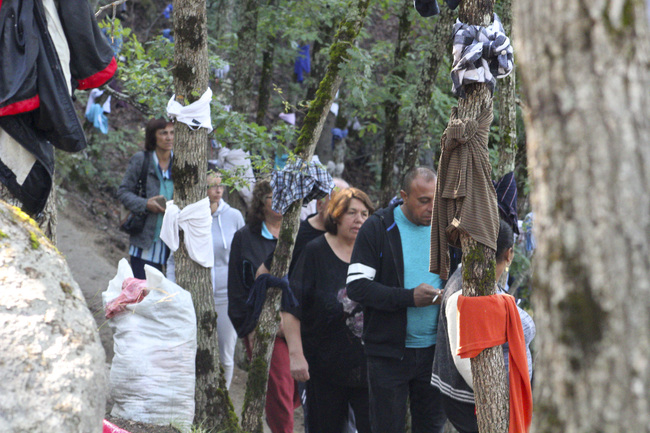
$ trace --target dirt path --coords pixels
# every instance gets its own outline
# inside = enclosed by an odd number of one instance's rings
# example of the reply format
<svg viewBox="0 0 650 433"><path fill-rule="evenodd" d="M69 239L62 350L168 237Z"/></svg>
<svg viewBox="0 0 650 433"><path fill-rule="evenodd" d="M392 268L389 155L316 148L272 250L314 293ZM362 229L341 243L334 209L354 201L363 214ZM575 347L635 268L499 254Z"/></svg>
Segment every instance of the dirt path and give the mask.
<svg viewBox="0 0 650 433"><path fill-rule="evenodd" d="M107 364L111 362L113 355L113 342L111 329L105 322L103 311L101 293L106 290L108 283L115 275L118 261L123 257L127 257L127 248L128 240L125 235L114 229L107 227L96 227L88 215L81 216L77 213L69 211L74 206L67 206L66 209L59 209L57 231L57 246L59 250L66 258L72 273L84 294L89 307L97 323L102 343L105 349L107 357ZM241 413L245 391L247 373L236 366L231 386L230 393L237 414ZM296 422L295 433L303 432L302 423L302 409L298 408L296 412ZM264 425L264 433L270 433L268 426Z"/></svg>

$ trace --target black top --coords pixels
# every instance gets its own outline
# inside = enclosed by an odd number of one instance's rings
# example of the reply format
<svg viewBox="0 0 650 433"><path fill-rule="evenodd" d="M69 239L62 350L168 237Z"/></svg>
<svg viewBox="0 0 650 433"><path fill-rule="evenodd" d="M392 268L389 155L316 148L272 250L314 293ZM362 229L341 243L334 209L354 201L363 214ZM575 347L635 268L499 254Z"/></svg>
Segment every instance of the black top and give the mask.
<svg viewBox="0 0 650 433"><path fill-rule="evenodd" d="M340 385L366 387L366 362L360 338L354 335L346 322L350 317L344 310L338 298L345 289L346 278L349 264L337 257L323 235L306 244L302 256L297 260L296 271L292 280L292 288L301 305L301 311L297 312L300 319L304 353L310 367L310 372Z"/></svg>
<svg viewBox="0 0 650 433"><path fill-rule="evenodd" d="M365 221L357 236L351 258L352 269L347 287L349 297L362 305L364 314L363 333L364 350L367 355L388 357L400 359L404 356L407 320L407 307L414 307L413 290L404 288L404 265L400 234L393 215L394 207L401 204L401 200L385 208L378 210Z"/></svg>
<svg viewBox="0 0 650 433"><path fill-rule="evenodd" d="M297 234L289 270L289 276L291 276L297 261L306 245L312 240L325 233L324 231L314 228L307 220L317 214L311 214L304 220L300 222L299 229ZM273 251L272 251L264 262L266 268L270 270L272 265Z"/></svg>
<svg viewBox="0 0 650 433"><path fill-rule="evenodd" d="M277 240L264 238L261 234L261 225L254 228L247 224L235 233L231 246L228 270L228 315L240 338L245 337L240 332L244 324L248 310L246 303L251 288L255 280L255 273L262 262L275 248Z"/></svg>

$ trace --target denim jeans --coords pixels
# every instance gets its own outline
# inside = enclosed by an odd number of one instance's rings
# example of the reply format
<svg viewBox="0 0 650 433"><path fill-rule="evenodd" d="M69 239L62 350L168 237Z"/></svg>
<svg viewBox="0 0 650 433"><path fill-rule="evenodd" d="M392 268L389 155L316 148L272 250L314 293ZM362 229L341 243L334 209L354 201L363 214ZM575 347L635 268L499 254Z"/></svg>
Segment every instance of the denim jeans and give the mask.
<svg viewBox="0 0 650 433"><path fill-rule="evenodd" d="M406 349L403 359L371 356L367 356L370 406L370 419L373 433L401 433L405 431L407 397L410 401L412 433L442 433L446 419L443 409L439 390L430 385L435 345L428 348Z"/></svg>

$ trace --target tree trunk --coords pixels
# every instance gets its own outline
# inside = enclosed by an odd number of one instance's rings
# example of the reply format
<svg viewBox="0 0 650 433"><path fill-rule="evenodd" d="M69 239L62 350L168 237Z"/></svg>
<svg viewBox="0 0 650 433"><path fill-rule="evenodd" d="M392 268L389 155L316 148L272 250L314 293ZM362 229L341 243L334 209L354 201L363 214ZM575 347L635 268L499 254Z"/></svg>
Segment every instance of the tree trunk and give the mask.
<svg viewBox="0 0 650 433"><path fill-rule="evenodd" d="M419 164L419 148L427 138L425 134L425 128L429 117L432 94L440 65L449 41L449 36L453 27L455 14L451 9L446 6L442 8L429 43L424 52L425 57L422 70L418 75L418 80L414 108L407 120L403 159L401 172L405 173Z"/></svg>
<svg viewBox="0 0 650 433"><path fill-rule="evenodd" d="M208 13L210 13L209 21L214 22L212 29L215 35L223 35L232 32L232 23L234 20L233 14L234 8L234 0L217 0L213 2L212 1Z"/></svg>
<svg viewBox="0 0 650 433"><path fill-rule="evenodd" d="M271 33L267 38L266 46L263 51L263 58L261 76L258 94L258 105L256 117L256 123L259 125L263 125L269 103L271 93L271 89L270 89L273 76L273 67L275 48L278 42L278 37ZM268 7L271 8L277 4L277 0L268 0Z"/></svg>
<svg viewBox="0 0 650 433"><path fill-rule="evenodd" d="M533 288L538 352L536 374L534 431L538 432L647 432L650 425L650 245L650 106L649 31L646 1L605 2L518 1L514 13L523 93L529 108L526 112L527 142L537 243Z"/></svg>
<svg viewBox="0 0 650 433"><path fill-rule="evenodd" d="M508 431L509 419L509 400L508 383L501 346L485 349L476 357L471 359L471 364L479 430L483 433L504 433ZM461 239L463 254L463 284L462 295L467 296L483 296L496 294L495 267L495 250L476 242L468 236L462 234ZM466 97L459 99L458 110L458 118L476 118L486 108L492 109L492 96L486 83L465 85ZM492 22L493 4L492 0L467 0L460 3L459 20L465 24L486 26Z"/></svg>
<svg viewBox="0 0 650 433"><path fill-rule="evenodd" d="M216 327L217 323L213 297L210 271L190 259L182 241L175 254L177 283L191 293L197 320L197 337L195 409L195 423L208 428L236 428L237 423L227 391L219 361ZM185 105L196 101L206 91L208 82L208 70L206 12L206 0L174 0L174 32L176 39L174 54L174 85L177 101ZM193 130L178 121L175 126L174 183L174 201L181 209L204 198L206 194L207 150L207 131L204 127Z"/></svg>
<svg viewBox="0 0 650 433"><path fill-rule="evenodd" d="M396 160L396 139L399 129L399 114L401 106L401 92L406 73L406 57L410 50L409 36L412 24L411 19L413 4L412 0L402 0L397 39L395 47L392 71L387 78L386 82L389 88L389 98L384 104L385 118L384 143L382 161L380 204L385 207L396 193L396 184L394 171Z"/></svg>
<svg viewBox="0 0 650 433"><path fill-rule="evenodd" d="M237 32L237 38L238 42L233 71L233 110L242 113L246 113L250 111L252 96L253 81L255 74L255 63L256 57L257 35L259 0L242 0L240 3L240 9L239 28Z"/></svg>
<svg viewBox="0 0 650 433"><path fill-rule="evenodd" d="M349 50L362 27L370 0L354 0L349 4L347 17L341 24L330 51L330 64L316 94L315 100L311 103L295 149L296 156L308 162L312 157L325 120L342 79L338 76L340 68L350 57ZM242 417L242 426L245 431L254 432L262 432L262 419L270 361L273 347L273 343L279 324L280 292L279 288L271 288L268 292L255 333L256 337L253 349L253 358L249 373ZM275 250L271 272L275 276L287 275L298 228L301 203L297 201L292 204L284 215L277 245Z"/></svg>
<svg viewBox="0 0 650 433"><path fill-rule="evenodd" d="M318 86L325 74L328 63L329 56L325 49L333 39L334 25L326 23L321 23L318 29L318 35L315 42L313 43L310 54L311 56L311 71L307 80L309 84L305 98L308 102L314 99L319 86Z"/></svg>
<svg viewBox="0 0 650 433"><path fill-rule="evenodd" d="M514 171L517 148L516 103L516 85L515 66L510 75L500 80L497 87L498 93L498 105L500 137L499 156L496 169L496 176L498 180L507 173ZM500 17L506 35L510 36L512 44L512 9L511 0L504 0L501 4L502 11Z"/></svg>

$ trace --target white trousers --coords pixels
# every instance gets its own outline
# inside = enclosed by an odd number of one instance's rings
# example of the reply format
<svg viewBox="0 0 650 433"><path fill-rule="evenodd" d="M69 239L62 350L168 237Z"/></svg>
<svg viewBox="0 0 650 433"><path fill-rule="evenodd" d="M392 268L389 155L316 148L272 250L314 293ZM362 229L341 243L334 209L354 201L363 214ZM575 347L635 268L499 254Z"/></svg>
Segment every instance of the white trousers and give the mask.
<svg viewBox="0 0 650 433"><path fill-rule="evenodd" d="M227 389L229 389L232 380L234 369L234 354L237 337L235 329L228 316L228 303L215 304L216 312L218 316L217 321L217 327L220 361L223 366Z"/></svg>

